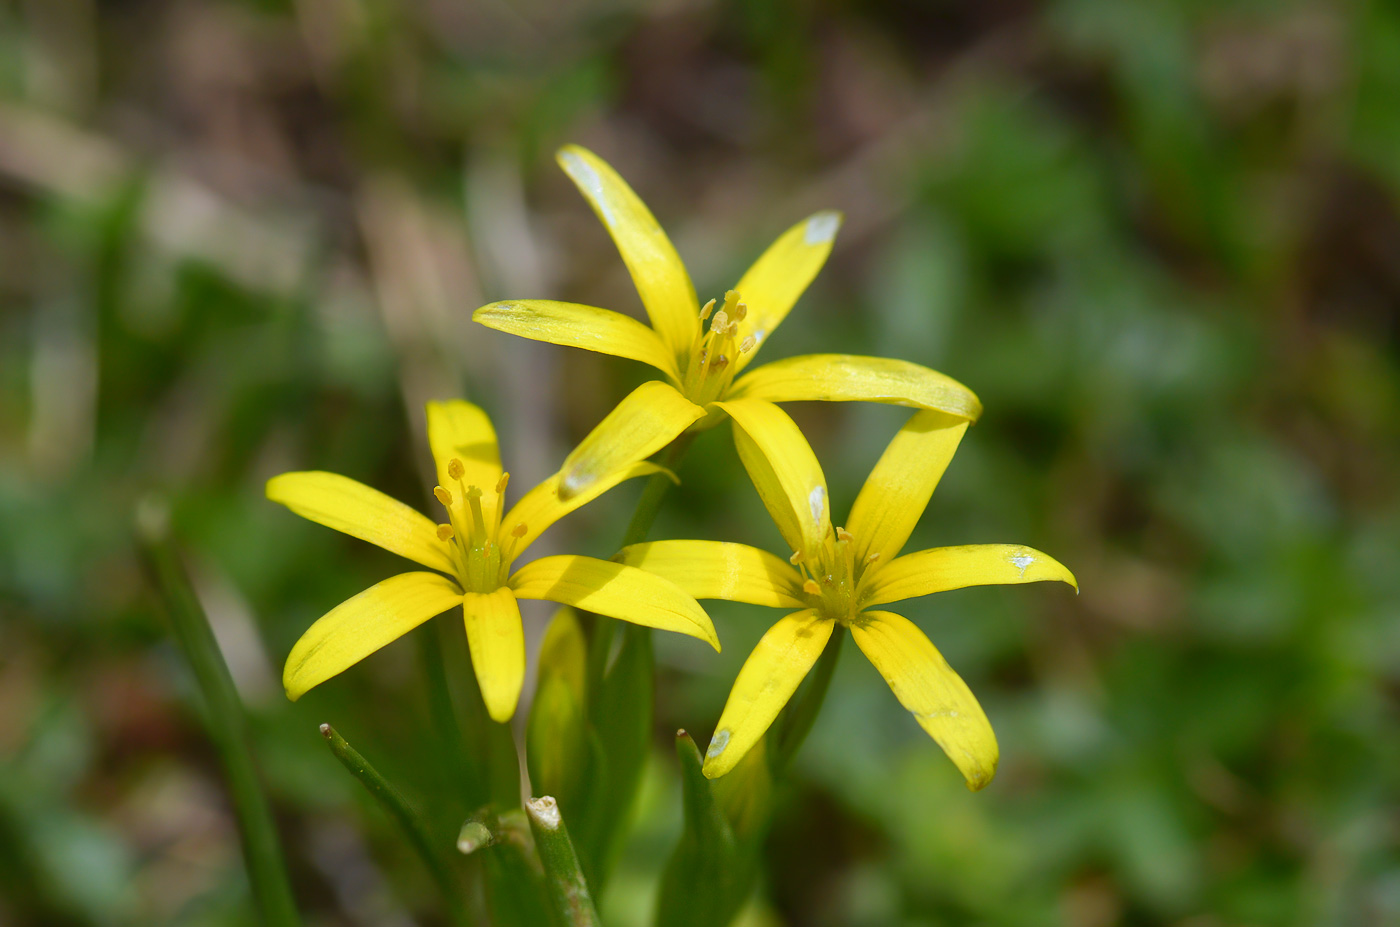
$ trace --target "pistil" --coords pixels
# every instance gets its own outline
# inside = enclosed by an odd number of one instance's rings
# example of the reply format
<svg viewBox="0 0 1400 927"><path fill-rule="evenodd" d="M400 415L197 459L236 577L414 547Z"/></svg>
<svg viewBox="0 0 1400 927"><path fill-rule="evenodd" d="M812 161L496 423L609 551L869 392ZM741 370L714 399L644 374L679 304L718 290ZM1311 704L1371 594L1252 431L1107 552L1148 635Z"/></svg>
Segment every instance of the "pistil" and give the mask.
<svg viewBox="0 0 1400 927"><path fill-rule="evenodd" d="M732 381L737 365L738 356L753 349L757 341L751 335L736 343L740 323L747 317L748 308L737 292L731 290L726 293L722 307L714 312L715 300L709 300L699 314L701 322L709 321L709 330L699 336L692 349L684 376L684 393L696 403L704 404L720 397Z"/></svg>

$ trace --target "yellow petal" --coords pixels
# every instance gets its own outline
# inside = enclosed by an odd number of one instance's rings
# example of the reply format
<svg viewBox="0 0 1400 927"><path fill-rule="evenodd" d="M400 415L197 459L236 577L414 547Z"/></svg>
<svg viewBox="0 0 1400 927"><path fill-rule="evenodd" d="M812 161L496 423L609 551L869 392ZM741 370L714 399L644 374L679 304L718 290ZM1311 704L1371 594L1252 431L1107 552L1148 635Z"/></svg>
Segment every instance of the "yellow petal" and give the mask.
<svg viewBox="0 0 1400 927"><path fill-rule="evenodd" d="M836 622L820 617L816 610L808 609L786 616L769 629L753 650L738 674L707 750L703 770L705 777L716 778L729 772L764 734L820 655L831 635Z"/></svg>
<svg viewBox="0 0 1400 927"><path fill-rule="evenodd" d="M294 701L313 687L346 669L431 618L462 602L462 592L455 582L434 573L414 572L391 577L344 602L315 622L294 645L285 665L283 680L288 697Z"/></svg>
<svg viewBox="0 0 1400 927"><path fill-rule="evenodd" d="M1077 582L1070 571L1053 558L1037 550L1018 545L986 544L935 548L907 554L872 572L868 588L862 592L862 605L877 605L944 591L977 585L1016 584L1043 581L1062 581L1078 589Z"/></svg>
<svg viewBox="0 0 1400 927"><path fill-rule="evenodd" d="M803 607L802 578L786 560L763 550L736 543L703 541L669 540L632 545L619 552L615 560L667 578L696 599L721 599L775 607Z"/></svg>
<svg viewBox="0 0 1400 927"><path fill-rule="evenodd" d="M968 421L939 412L922 411L913 415L888 446L863 486L852 508L846 527L854 537L856 561L861 563L869 554L876 554L887 563L898 554L912 532L968 427Z"/></svg>
<svg viewBox="0 0 1400 927"><path fill-rule="evenodd" d="M755 349L739 356L736 369L742 369L785 317L826 261L843 218L840 212L821 211L798 223L781 235L742 277L735 289L747 306L748 315L740 324L739 339L752 335L756 342Z"/></svg>
<svg viewBox="0 0 1400 927"><path fill-rule="evenodd" d="M637 388L617 405L566 458L559 472L560 497L566 500L584 490L598 479L648 457L668 444L707 412L691 402L674 387L661 381L648 381Z"/></svg>
<svg viewBox="0 0 1400 927"><path fill-rule="evenodd" d="M809 400L838 401L870 401L945 412L974 421L982 412L981 402L971 390L946 375L914 363L887 358L837 354L819 354L794 357L763 365L737 379L729 392L730 397L758 398L774 402Z"/></svg>
<svg viewBox="0 0 1400 927"><path fill-rule="evenodd" d="M428 438L436 466L439 485L450 491L456 499L460 493L458 482L450 477L448 467L452 459L460 460L465 470L461 485L479 487L482 491L481 504L486 522L492 524L498 499L495 489L502 472L496 435L489 418L480 407L462 400L427 403Z"/></svg>
<svg viewBox="0 0 1400 927"><path fill-rule="evenodd" d="M284 505L302 517L369 542L428 567L449 573L453 572L453 562L447 546L437 538L435 523L409 506L350 478L323 471L285 473L270 479L265 487L268 499Z"/></svg>
<svg viewBox="0 0 1400 927"><path fill-rule="evenodd" d="M854 640L887 682L897 699L940 746L963 774L968 788L975 791L987 785L994 776L1000 753L993 731L981 707L965 683L951 668L923 632L902 616L887 612L865 612L850 626Z"/></svg>
<svg viewBox="0 0 1400 927"><path fill-rule="evenodd" d="M495 303L476 309L473 320L489 328L544 342L584 349L643 362L657 368L677 382L680 378L675 355L652 329L628 316L608 310L579 304L546 300L516 300Z"/></svg>
<svg viewBox="0 0 1400 927"><path fill-rule="evenodd" d="M463 599L465 627L473 667L484 703L492 720L502 724L510 720L517 705L523 682L526 656L521 615L514 595L508 587L501 587L489 593L466 593Z"/></svg>
<svg viewBox="0 0 1400 927"><path fill-rule="evenodd" d="M556 156L558 162L586 198L611 235L631 275L653 327L676 356L689 347L699 332L699 309L694 287L684 266L668 238L644 203L611 167L594 153L571 144L561 149Z"/></svg>
<svg viewBox="0 0 1400 927"><path fill-rule="evenodd" d="M566 498L561 496L560 475L556 474L533 488L508 511L502 520L500 542L507 549L514 543L513 555L518 556L543 532L562 517L592 501L625 480L664 472L674 480L675 476L663 467L643 461L612 472ZM510 533L521 525L519 537L514 536Z"/></svg>
<svg viewBox="0 0 1400 927"><path fill-rule="evenodd" d="M777 406L760 400L744 399L717 403L733 420L735 444L740 457L765 506L788 544L795 551L801 551L811 560L831 528L828 491L823 473L810 447L795 423Z"/></svg>
<svg viewBox="0 0 1400 927"><path fill-rule="evenodd" d="M630 566L583 556L563 555L540 558L526 565L510 577L509 584L518 598L546 599L648 627L678 632L709 642L718 652L720 645L711 621L695 600L670 581Z"/></svg>

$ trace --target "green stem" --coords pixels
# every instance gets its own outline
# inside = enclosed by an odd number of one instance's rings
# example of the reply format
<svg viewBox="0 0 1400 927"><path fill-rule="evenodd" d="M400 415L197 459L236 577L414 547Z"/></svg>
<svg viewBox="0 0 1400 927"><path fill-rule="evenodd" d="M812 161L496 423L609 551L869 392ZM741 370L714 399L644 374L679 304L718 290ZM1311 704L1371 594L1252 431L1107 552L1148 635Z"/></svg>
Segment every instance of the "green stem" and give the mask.
<svg viewBox="0 0 1400 927"><path fill-rule="evenodd" d="M161 502L147 499L138 511L137 526L147 559L166 604L174 634L194 674L206 706L208 732L220 756L243 839L243 848L250 884L264 923L278 927L297 927L300 923L271 810L255 769L248 741L242 703L206 616L170 541L168 514Z"/></svg>
<svg viewBox="0 0 1400 927"><path fill-rule="evenodd" d="M469 807L485 802L484 787L468 762L461 731L449 684L442 637L447 628L442 620L433 618L419 634L420 654L428 688L430 714L433 725L441 740L452 777L454 790L463 790Z"/></svg>
<svg viewBox="0 0 1400 927"><path fill-rule="evenodd" d="M574 848L556 802L552 797L547 796L526 802L526 809L538 854L544 869L545 880L551 903L561 923L573 927L599 927L599 920L595 909Z"/></svg>
<svg viewBox="0 0 1400 927"><path fill-rule="evenodd" d="M459 927L469 927L472 921L459 894L452 870L445 857L436 849L427 826L403 795L336 731L328 724L321 724L320 730L332 753L398 823L428 869L443 895L451 922Z"/></svg>
<svg viewBox="0 0 1400 927"><path fill-rule="evenodd" d="M648 479L620 547L644 542L658 515L663 501L673 485L671 477L665 473L655 473ZM665 451L659 463L673 473L677 470L695 436L692 432L685 432L672 441Z"/></svg>
<svg viewBox="0 0 1400 927"><path fill-rule="evenodd" d="M844 627L838 624L819 658L813 671L797 694L790 702L777 741L773 764L774 776L780 775L791 762L809 733L823 704L846 635Z"/></svg>
<svg viewBox="0 0 1400 927"><path fill-rule="evenodd" d="M644 542L660 511L662 503L674 484L671 476L666 473L657 473L648 478L618 550ZM589 686L593 687L601 680L611 649L616 620L594 614L589 638L588 673ZM671 442L663 452L659 463L674 475L695 437L695 433L685 432Z"/></svg>

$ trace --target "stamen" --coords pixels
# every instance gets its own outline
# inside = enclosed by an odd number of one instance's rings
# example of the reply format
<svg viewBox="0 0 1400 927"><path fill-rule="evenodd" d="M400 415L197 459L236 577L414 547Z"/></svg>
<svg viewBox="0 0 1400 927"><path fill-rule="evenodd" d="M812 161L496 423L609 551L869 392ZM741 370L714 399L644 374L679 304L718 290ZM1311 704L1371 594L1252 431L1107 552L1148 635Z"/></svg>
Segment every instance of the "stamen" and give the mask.
<svg viewBox="0 0 1400 927"><path fill-rule="evenodd" d="M849 542L853 540L853 536L843 527L836 527L836 535L839 542Z"/></svg>
<svg viewBox="0 0 1400 927"><path fill-rule="evenodd" d="M503 472L496 486L496 494L503 494L508 486L510 475L508 472Z"/></svg>
<svg viewBox="0 0 1400 927"><path fill-rule="evenodd" d="M433 490L433 494L444 507L451 507L453 499L450 492L441 486L435 486Z"/></svg>
<svg viewBox="0 0 1400 927"><path fill-rule="evenodd" d="M448 468L449 477L454 480L461 479L464 475L465 469L460 459L454 457L449 461Z"/></svg>
<svg viewBox="0 0 1400 927"><path fill-rule="evenodd" d="M519 541L527 534L528 530L526 523L520 522L515 525L509 533L511 539L509 543L505 545L505 549L503 555L503 565L509 563L514 559Z"/></svg>
<svg viewBox="0 0 1400 927"><path fill-rule="evenodd" d="M789 559L790 564L797 565L805 560L803 551L799 550L794 552Z"/></svg>
<svg viewBox="0 0 1400 927"><path fill-rule="evenodd" d="M700 312L699 317L702 322L709 318L710 316L716 301L712 298L703 307Z"/></svg>
<svg viewBox="0 0 1400 927"><path fill-rule="evenodd" d="M725 292L724 303L724 309L729 315L733 313L740 299L739 294L733 290L729 290Z"/></svg>
<svg viewBox="0 0 1400 927"><path fill-rule="evenodd" d="M811 579L807 579L803 585L803 591L813 596L820 595L821 590L817 583Z"/></svg>
<svg viewBox="0 0 1400 927"><path fill-rule="evenodd" d="M449 524L441 524L437 526L437 537L442 541L447 541L452 539L455 533L453 527Z"/></svg>
<svg viewBox="0 0 1400 927"><path fill-rule="evenodd" d="M741 301L737 305L734 314L734 318L736 322L741 322L746 318L748 310L747 304Z"/></svg>
<svg viewBox="0 0 1400 927"><path fill-rule="evenodd" d="M756 340L752 335L748 335L741 343L739 349L740 353L743 354L747 353L753 349L756 345Z"/></svg>
<svg viewBox="0 0 1400 927"><path fill-rule="evenodd" d="M716 333L723 333L728 328L729 322L729 315L723 310L716 312L711 323L711 332Z"/></svg>
<svg viewBox="0 0 1400 927"><path fill-rule="evenodd" d="M880 559L881 553L877 551L870 554L865 558L864 563L868 565L873 563Z"/></svg>

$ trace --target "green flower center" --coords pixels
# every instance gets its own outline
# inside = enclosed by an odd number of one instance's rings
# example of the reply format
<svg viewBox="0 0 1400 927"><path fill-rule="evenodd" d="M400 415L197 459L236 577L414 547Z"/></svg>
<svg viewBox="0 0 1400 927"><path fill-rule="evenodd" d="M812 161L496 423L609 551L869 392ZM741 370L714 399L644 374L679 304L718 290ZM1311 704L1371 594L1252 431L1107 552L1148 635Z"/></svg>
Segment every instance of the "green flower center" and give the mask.
<svg viewBox="0 0 1400 927"><path fill-rule="evenodd" d="M448 476L457 483L457 494L441 486L436 486L432 492L447 512L448 522L437 527L439 540L450 542L458 581L466 592L488 593L504 585L520 539L527 533L527 527L522 521L503 536L500 523L504 507L504 493L509 481L509 473L502 474L495 487L496 504L490 516L485 514L481 501L484 492L476 485L464 485L462 479L466 468L455 457L448 465Z"/></svg>
<svg viewBox="0 0 1400 927"><path fill-rule="evenodd" d="M800 551L793 554L789 561L798 568L804 579L803 588L810 606L817 609L826 617L846 623L855 619L861 611L859 597L862 575L878 560L878 555L872 555L860 563L856 562L854 538L845 528L836 527L828 535L810 562Z"/></svg>
<svg viewBox="0 0 1400 927"><path fill-rule="evenodd" d="M702 331L686 356L681 391L693 402L702 406L723 396L736 375L738 357L756 347L756 339L751 335L741 341L737 340L740 324L746 317L748 308L737 292L730 290L725 294L723 306L714 313L715 300L710 300L700 312ZM708 319L710 324L708 332L703 331L703 324Z"/></svg>

